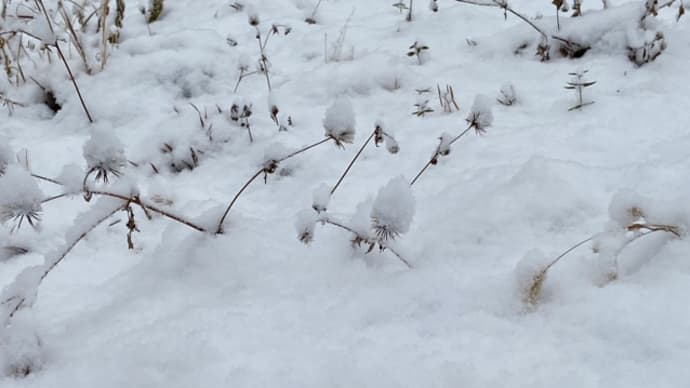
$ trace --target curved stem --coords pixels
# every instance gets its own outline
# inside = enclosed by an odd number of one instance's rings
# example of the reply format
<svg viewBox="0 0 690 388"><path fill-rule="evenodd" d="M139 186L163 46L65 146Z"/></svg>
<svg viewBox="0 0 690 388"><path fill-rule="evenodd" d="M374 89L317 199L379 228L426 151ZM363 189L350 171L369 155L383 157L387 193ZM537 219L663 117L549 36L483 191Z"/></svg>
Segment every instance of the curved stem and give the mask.
<svg viewBox="0 0 690 388"><path fill-rule="evenodd" d="M46 268L40 278L37 286L44 280L53 269L57 267L74 248L74 247L99 225L117 212L123 209L124 205L121 205L108 212L93 223L81 233L62 250L59 253ZM23 306L25 299L21 298L15 306L10 310L9 317L12 318L18 310Z"/></svg>
<svg viewBox="0 0 690 388"><path fill-rule="evenodd" d="M344 179L353 166L356 161L374 136L376 132L375 130L371 134L360 148L347 167L335 185L331 190L330 194L333 195Z"/></svg>
<svg viewBox="0 0 690 388"><path fill-rule="evenodd" d="M223 225L226 218L231 209L241 195L255 179L259 177L261 173L265 172L265 168L261 168L248 180L245 183L242 187L236 194L226 209L218 224L216 231L216 234L221 234L223 231Z"/></svg>
<svg viewBox="0 0 690 388"><path fill-rule="evenodd" d="M310 145L304 147L278 160L275 161L279 163L281 162L289 159L309 150L327 142L334 139L330 138L332 137L328 137L324 139Z"/></svg>
<svg viewBox="0 0 690 388"><path fill-rule="evenodd" d="M596 237L592 236L588 238L583 240L572 246L567 250L560 255L547 265L542 271L544 273L557 263L565 256L579 247L591 241Z"/></svg>

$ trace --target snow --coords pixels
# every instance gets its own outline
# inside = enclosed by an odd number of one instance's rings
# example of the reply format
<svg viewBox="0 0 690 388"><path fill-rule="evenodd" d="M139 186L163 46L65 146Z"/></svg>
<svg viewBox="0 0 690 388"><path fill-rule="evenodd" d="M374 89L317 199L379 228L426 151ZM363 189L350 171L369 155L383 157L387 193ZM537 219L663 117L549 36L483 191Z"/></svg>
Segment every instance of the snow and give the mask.
<svg viewBox="0 0 690 388"><path fill-rule="evenodd" d="M132 232L134 250L127 249L127 213L116 210L124 201L74 195L42 204L42 229L10 232L12 224L0 226L0 249L11 244L30 248L26 254L0 256L0 289L10 286L23 270L54 261L81 233L91 230L39 285L34 305L19 312L0 331L0 366L27 359L39 366L28 377L1 376L0 387L354 387L683 387L689 379L690 317L687 306L690 281L689 241L684 231L690 218L688 132L690 37L688 20L675 21L675 5L649 20L650 31L663 31L667 47L655 60L639 66L628 60L627 30L636 28L643 0L617 0L603 13L599 0L584 1L585 17L576 20L561 12L561 32L557 31L554 6L548 1L514 0L509 3L552 35L577 38L593 46L582 58L561 58L558 44L551 39L551 60L543 63L534 55L540 34L509 13L447 0L431 13L427 1L415 1L413 22L384 0L322 1L315 25L305 23L317 1L238 0L258 11L262 33L274 23L292 26L289 36L271 36L267 50L273 91L269 93L263 73L245 77L235 96L239 60L253 71L260 57L255 28L225 0L167 0L162 19L147 26L134 0L129 0L121 38L103 70L88 76L74 47L60 41L96 124L89 125L62 63L52 54L50 63L36 49L23 63L24 72L51 90L62 107L57 113L43 105L44 91L30 79L16 87L0 74L0 93L23 103L10 113L0 104L0 130L12 170L17 150L28 149L33 173L70 183L65 187L35 180L47 198L73 190L88 168L82 150L96 130L120 140L95 142L127 165L120 179L98 183L98 189L140 194L142 201L203 226L207 234L154 213L150 221L140 207L132 203L138 232ZM262 175L247 187L228 215L223 234L213 233L222 212L245 183L267 160L324 139L324 113L339 99L351 106L337 110L337 128L349 136L342 149L329 141L286 161L264 182ZM488 94L493 120L485 136L467 135L453 145L453 151L411 188L403 186L429 161L444 131L451 140L467 127L466 119L477 93ZM381 118L400 146L396 156L368 144L321 216L312 209L315 187L334 184ZM389 215L403 233L390 246L414 266L406 269L390 250L353 248L353 233L323 222L326 216L373 240L372 212ZM632 239L627 210L640 205L646 222L681 226L681 237L662 232L635 240L618 253L618 279L609 279L619 247ZM540 266L593 235L596 239L572 251L547 272L539 302L527 309L520 288ZM598 84L585 92L594 104L569 113L574 94L562 87L579 66ZM231 121L229 109L236 99L253 104L251 143L246 128ZM460 111L444 113L434 91L452 84ZM497 93L505 83L514 83L521 102L510 107L497 103ZM416 39L428 45L430 55L421 67L405 54ZM435 111L419 118L412 114L419 90L432 89L422 96ZM345 25L344 60L325 63ZM294 123L281 132L265 106L272 100L278 102L280 123ZM377 200L378 191L398 178L392 201ZM194 168L172 168L191 162L190 148L200 151ZM316 237L307 246L296 238L296 229ZM98 40L93 27L85 31L90 51ZM203 127L191 103L208 114ZM272 144L283 145L275 154L263 152ZM164 142L175 148L164 154Z"/></svg>
<svg viewBox="0 0 690 388"><path fill-rule="evenodd" d="M93 133L90 139L84 144L83 151L83 155L87 165L87 170L100 172L103 171L103 176L113 172L120 174L122 169L126 166L127 160L125 156L124 146L117 136L106 129L96 129Z"/></svg>
<svg viewBox="0 0 690 388"><path fill-rule="evenodd" d="M13 162L13 153L12 149L8 146L6 138L0 137L0 175L3 175L8 165Z"/></svg>

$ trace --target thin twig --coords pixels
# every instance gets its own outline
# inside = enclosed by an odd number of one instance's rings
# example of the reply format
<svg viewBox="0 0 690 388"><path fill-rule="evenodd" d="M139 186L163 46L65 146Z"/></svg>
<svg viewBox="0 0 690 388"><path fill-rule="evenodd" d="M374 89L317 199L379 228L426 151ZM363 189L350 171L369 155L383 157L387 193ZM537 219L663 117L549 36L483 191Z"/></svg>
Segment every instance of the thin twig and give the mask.
<svg viewBox="0 0 690 388"><path fill-rule="evenodd" d="M231 209L241 195L253 181L257 179L261 174L265 172L265 168L261 168L248 180L245 183L241 188L236 194L226 209L218 224L218 226L216 230L216 234L221 234L223 231L223 225L226 218Z"/></svg>
<svg viewBox="0 0 690 388"><path fill-rule="evenodd" d="M331 189L330 193L332 196L344 179L356 161L362 153L371 140L375 135L376 131L373 131L367 139L360 148L338 180L332 189Z"/></svg>

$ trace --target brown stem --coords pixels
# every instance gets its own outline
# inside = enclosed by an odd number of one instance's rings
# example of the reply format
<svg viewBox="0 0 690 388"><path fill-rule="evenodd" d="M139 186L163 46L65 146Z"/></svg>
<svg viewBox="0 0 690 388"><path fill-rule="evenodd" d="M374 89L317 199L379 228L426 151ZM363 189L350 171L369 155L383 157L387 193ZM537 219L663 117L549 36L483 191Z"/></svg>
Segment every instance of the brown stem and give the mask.
<svg viewBox="0 0 690 388"><path fill-rule="evenodd" d="M434 161L438 161L438 158L442 155L440 151L441 144L439 144L435 153L425 165L414 178L411 182L409 186L413 186L418 180L431 165L434 164ZM474 125L470 124L463 132L451 140L448 144L448 146L452 145L468 133L472 129Z"/></svg>
<svg viewBox="0 0 690 388"><path fill-rule="evenodd" d="M207 231L206 229L188 220L159 208L153 205L146 203L137 196L131 197L105 191L93 190L89 190L88 193L96 195L107 196L107 197L116 198L127 202L136 204L146 211L150 211L158 214L198 231L203 233Z"/></svg>
<svg viewBox="0 0 690 388"><path fill-rule="evenodd" d="M331 140L334 140L330 137L326 138L296 151L276 161L278 163L286 160L296 156L313 148L314 148Z"/></svg>
<svg viewBox="0 0 690 388"><path fill-rule="evenodd" d="M261 173L268 173L265 166L254 174L241 188L236 194L226 209L218 224L218 226L216 230L216 234L220 234L224 231L222 227L227 216L231 209L243 192L247 189L249 185L261 175ZM327 142L333 139L329 137L322 140L302 148L286 156L274 161L276 164L282 162Z"/></svg>
<svg viewBox="0 0 690 388"><path fill-rule="evenodd" d="M248 180L245 183L242 187L236 194L226 209L218 224L218 226L216 230L216 234L221 234L223 231L223 225L226 218L231 209L241 195L253 181L257 178L263 173L265 172L265 168L261 168Z"/></svg>
<svg viewBox="0 0 690 388"><path fill-rule="evenodd" d="M66 68L67 71L75 89L83 109L90 123L95 123L90 112L87 107L78 85L76 80L66 59L61 49L58 41L56 40L53 45L56 47L58 54Z"/></svg>
<svg viewBox="0 0 690 388"><path fill-rule="evenodd" d="M528 24L534 29L542 35L544 39L548 42L548 35L531 21L520 13L516 11L506 4L499 3L495 0L492 0L492 3L484 3L479 1L473 0L455 0L462 3L480 6L494 7L501 8L510 13L516 16Z"/></svg>
<svg viewBox="0 0 690 388"><path fill-rule="evenodd" d="M371 140L375 135L376 131L373 131L367 139L360 148L338 180L334 187L331 189L330 194L333 195L353 166L356 161L362 153Z"/></svg>

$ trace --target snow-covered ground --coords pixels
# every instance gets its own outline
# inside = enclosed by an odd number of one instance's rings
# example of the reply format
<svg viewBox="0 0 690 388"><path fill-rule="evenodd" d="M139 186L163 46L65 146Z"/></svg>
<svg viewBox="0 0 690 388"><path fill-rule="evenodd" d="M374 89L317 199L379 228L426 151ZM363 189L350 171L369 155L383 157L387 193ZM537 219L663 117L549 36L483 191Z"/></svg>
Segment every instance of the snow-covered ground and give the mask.
<svg viewBox="0 0 690 388"><path fill-rule="evenodd" d="M28 149L33 173L58 178L66 165L86 166L82 149L94 132L117 135L128 160L136 162L115 185L137 185L143 197L170 200L160 206L212 227L235 194L279 144L290 151L323 139L326 110L339 98L351 101L356 118L354 143L342 149L329 142L282 163L278 172L251 184L228 215L223 234L202 233L157 216L150 223L135 206L140 233L133 233L135 250L127 250L126 213L120 212L89 234L41 283L35 305L16 314L4 335L19 326L40 336L39 368L25 378L0 377L1 387L607 387L684 387L690 380L690 314L686 305L690 286L690 242L665 232L638 240L621 252L619 279L602 282L608 262L586 244L550 270L537 308L525 307L516 264L540 251L550 259L587 237L609 229L631 190L644 197L646 215L680 227L690 222L690 124L688 73L690 58L690 30L686 20L675 21L676 8L663 10L657 21L669 47L654 61L638 68L627 59L623 19L642 10L642 1L612 1L611 18L600 14L601 2L586 0L585 31L562 13L563 30L605 35L583 58L539 61L530 45L521 56L512 53L522 40L535 40L539 35L524 23L498 9L440 0L437 14L430 11L425 0L416 2L413 22L384 0L324 0L317 14L317 24L305 24L315 0L250 0L264 33L272 23L290 25L290 34L271 37L266 51L271 63L271 97L262 74L247 77L234 95L239 64L259 59L254 29L247 23L249 8L237 13L226 0L166 0L163 18L147 27L135 1L129 0L120 42L102 72L89 76L78 70L77 80L96 123L90 126L60 62L33 75L51 86L63 108L54 116L43 103L0 112L0 134L16 154ZM414 209L412 224L391 246L413 266L410 270L390 251L353 249L349 232L316 224L312 244L302 245L295 229L298 212L311 210L314 190L325 184L332 186L379 121L398 140L398 154L369 145L329 202L328 213L347 223L371 201L386 215L403 204L398 222L405 223ZM64 240L79 214L100 203L76 196L43 204L42 229L36 233L27 225L11 237L9 223L0 232L0 238L28 243L34 251L0 262L0 286L8 285L22 269L39 263ZM477 93L494 100L505 83L512 83L520 100L514 106L493 105L493 123L481 137L469 132L412 186L413 201L386 201L402 175L409 182L433 155L441 134L460 135ZM197 168L176 173L164 167L155 175L148 163L165 166L164 144L174 144L176 158L189 158L188 147L202 148ZM587 78L598 82L584 92L594 104L572 112L576 94L563 88L577 69L588 69ZM548 26L555 23L551 1L513 0L514 8ZM253 104L251 144L247 131L226 119L230 105L239 100ZM442 113L435 90L452 84L460 112ZM191 104L208 111L214 139L211 145ZM28 82L24 88L3 90L19 100L34 101L37 88ZM340 61L324 61L324 41L329 56L347 22ZM421 63L405 54L415 41L428 46ZM22 346L1 341L0 360L12 359ZM269 100L278 104L280 124L293 123L280 133L270 117ZM436 111L419 118L412 114L421 97ZM41 181L45 196L60 194L60 188ZM336 117L333 125L347 125L350 118ZM392 181L389 191L376 200L379 190ZM72 65L79 70L79 58L72 52ZM433 88L420 96L416 89Z"/></svg>

